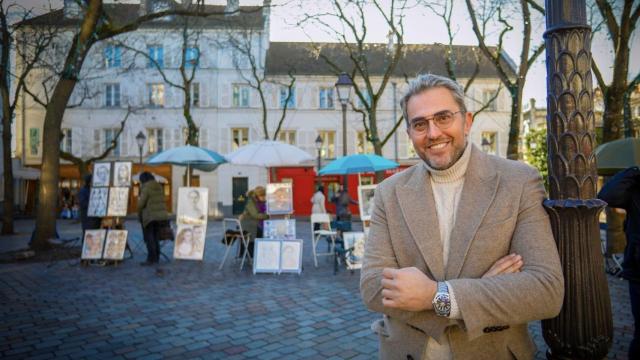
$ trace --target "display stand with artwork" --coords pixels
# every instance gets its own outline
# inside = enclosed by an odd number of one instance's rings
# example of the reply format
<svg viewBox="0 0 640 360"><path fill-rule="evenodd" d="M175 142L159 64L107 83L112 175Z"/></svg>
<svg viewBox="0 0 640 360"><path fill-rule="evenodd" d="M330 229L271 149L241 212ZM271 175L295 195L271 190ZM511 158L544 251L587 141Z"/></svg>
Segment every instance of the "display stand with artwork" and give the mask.
<svg viewBox="0 0 640 360"><path fill-rule="evenodd" d="M208 209L208 188L200 187L180 187L178 190L177 227L176 236L174 243L174 259L189 260L203 260L205 247Z"/></svg>
<svg viewBox="0 0 640 360"><path fill-rule="evenodd" d="M123 217L127 215L131 183L131 176L132 162L115 161L117 162L95 162L88 211L88 216L101 218L101 225L99 230L87 230L84 235L83 250L81 256L81 263L84 267L90 264L109 265L117 265L124 260L125 249L129 251L129 257L133 257L133 252L127 241L128 231L124 229ZM98 252L98 240L100 249Z"/></svg>

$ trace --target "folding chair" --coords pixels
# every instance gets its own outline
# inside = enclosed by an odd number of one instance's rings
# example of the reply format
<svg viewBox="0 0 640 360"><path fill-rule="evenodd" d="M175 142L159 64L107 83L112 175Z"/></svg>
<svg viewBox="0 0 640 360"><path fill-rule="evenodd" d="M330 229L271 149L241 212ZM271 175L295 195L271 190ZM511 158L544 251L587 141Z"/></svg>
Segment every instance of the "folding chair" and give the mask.
<svg viewBox="0 0 640 360"><path fill-rule="evenodd" d="M317 256L335 255L335 244L336 240L337 232L332 230L331 225L331 220L329 214L311 214L311 226L313 245L313 249L314 263L316 268L318 265ZM330 245L330 251L326 253L317 253L317 244L321 238L329 238L331 242ZM320 224L320 229L314 230L314 224Z"/></svg>
<svg viewBox="0 0 640 360"><path fill-rule="evenodd" d="M250 259L252 255L248 254L250 238L251 235L247 232L243 231L240 221L234 218L225 218L223 221L223 243L226 247L224 256L218 270L221 270L223 267L230 250L236 241L241 242L244 246L241 263L240 270L242 270L244 265L245 259L248 255ZM237 249L240 253L240 244Z"/></svg>

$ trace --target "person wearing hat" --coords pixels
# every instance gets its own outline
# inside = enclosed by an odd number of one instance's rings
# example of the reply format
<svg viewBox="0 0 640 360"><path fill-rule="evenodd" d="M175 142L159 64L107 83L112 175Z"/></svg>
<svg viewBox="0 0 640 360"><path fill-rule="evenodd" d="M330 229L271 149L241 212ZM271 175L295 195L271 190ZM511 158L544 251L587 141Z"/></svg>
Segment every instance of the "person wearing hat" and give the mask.
<svg viewBox="0 0 640 360"><path fill-rule="evenodd" d="M268 219L269 215L266 212L266 189L262 186L258 186L247 193L247 202L244 210L240 217L242 229L251 234L251 241L257 238L262 238L263 234L263 220ZM253 257L253 247L249 246L249 254ZM241 254L244 251L241 247Z"/></svg>

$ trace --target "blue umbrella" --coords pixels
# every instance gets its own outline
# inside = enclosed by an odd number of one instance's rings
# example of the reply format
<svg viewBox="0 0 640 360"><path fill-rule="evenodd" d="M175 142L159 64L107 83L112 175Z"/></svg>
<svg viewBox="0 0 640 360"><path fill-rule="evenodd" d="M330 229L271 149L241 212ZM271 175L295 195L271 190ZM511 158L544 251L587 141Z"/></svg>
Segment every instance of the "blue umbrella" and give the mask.
<svg viewBox="0 0 640 360"><path fill-rule="evenodd" d="M373 172L396 168L400 165L395 162L374 154L358 154L354 155L345 156L331 162L319 171L319 175L342 175L369 172Z"/></svg>
<svg viewBox="0 0 640 360"><path fill-rule="evenodd" d="M151 164L170 164L183 166L192 167L204 171L212 171L219 165L226 162L223 156L211 150L189 145L186 145L166 150L152 156L146 160L146 163ZM187 179L187 183L190 184L190 179Z"/></svg>

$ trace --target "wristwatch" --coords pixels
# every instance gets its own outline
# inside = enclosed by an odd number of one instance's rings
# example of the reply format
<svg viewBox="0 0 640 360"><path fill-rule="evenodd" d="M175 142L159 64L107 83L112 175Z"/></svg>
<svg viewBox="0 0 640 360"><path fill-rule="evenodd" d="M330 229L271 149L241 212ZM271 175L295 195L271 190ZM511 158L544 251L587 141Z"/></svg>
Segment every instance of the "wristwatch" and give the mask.
<svg viewBox="0 0 640 360"><path fill-rule="evenodd" d="M446 282L437 282L437 291L432 301L432 305L436 315L446 317L450 316L451 308L451 304L449 292Z"/></svg>

